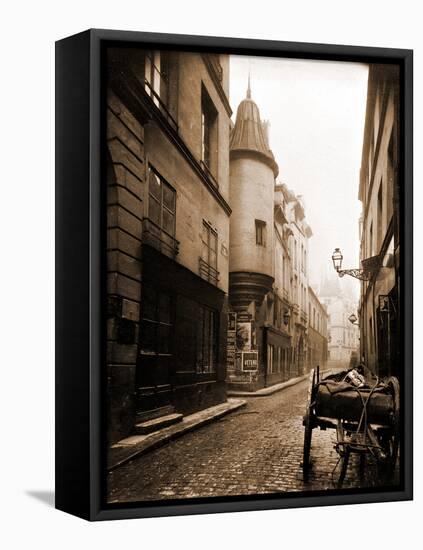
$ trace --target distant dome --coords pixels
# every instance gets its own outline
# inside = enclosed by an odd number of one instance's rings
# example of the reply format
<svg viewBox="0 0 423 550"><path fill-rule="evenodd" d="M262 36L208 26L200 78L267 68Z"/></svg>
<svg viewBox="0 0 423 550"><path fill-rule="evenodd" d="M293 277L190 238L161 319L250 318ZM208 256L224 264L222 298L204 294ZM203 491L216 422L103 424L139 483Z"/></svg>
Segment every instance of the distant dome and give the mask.
<svg viewBox="0 0 423 550"><path fill-rule="evenodd" d="M243 156L248 156L252 153L268 164L274 173L276 178L278 174L278 166L271 151L268 146L265 130L261 121L259 109L255 102L251 98L250 86L248 86L247 96L238 106L235 125L232 131L230 141L230 153L231 159Z"/></svg>

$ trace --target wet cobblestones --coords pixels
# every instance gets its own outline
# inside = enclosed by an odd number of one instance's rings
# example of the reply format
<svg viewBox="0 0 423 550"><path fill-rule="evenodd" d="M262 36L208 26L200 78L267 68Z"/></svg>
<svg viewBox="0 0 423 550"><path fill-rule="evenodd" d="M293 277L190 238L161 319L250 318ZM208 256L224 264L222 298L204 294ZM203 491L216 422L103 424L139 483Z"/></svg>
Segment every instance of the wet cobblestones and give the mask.
<svg viewBox="0 0 423 550"><path fill-rule="evenodd" d="M196 431L191 432L159 449L132 461L109 474L108 482L109 502L147 501L164 499L273 493L335 489L340 467L334 446L336 435L335 430L313 430L311 454L312 466L308 483L304 483L301 465L303 449L303 434L302 417L304 413L308 381L304 381L283 391L267 397L249 399L246 407ZM343 488L368 487L380 484L374 463L366 463L364 478L360 479L357 460L352 457Z"/></svg>

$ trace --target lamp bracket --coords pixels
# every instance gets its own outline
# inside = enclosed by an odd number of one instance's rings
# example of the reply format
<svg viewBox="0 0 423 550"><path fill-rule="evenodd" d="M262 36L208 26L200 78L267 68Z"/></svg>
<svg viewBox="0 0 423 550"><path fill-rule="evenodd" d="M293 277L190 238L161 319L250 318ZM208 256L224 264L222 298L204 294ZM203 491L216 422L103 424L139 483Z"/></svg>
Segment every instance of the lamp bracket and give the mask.
<svg viewBox="0 0 423 550"><path fill-rule="evenodd" d="M343 277L345 275L349 275L355 278L365 281L369 281L372 277L374 271L372 270L356 269L347 269L343 270L337 270L339 277Z"/></svg>

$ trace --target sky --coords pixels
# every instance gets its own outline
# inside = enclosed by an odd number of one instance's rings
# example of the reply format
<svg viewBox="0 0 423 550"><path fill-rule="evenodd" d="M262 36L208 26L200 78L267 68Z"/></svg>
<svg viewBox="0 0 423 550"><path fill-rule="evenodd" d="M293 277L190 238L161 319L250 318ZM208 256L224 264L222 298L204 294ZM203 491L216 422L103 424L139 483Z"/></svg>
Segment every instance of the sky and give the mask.
<svg viewBox="0 0 423 550"><path fill-rule="evenodd" d="M331 257L335 247L339 247L344 255L343 268L359 268L359 219L362 205L358 200L358 191L367 89L368 68L365 64L354 63L241 56L230 56L230 101L235 121L237 107L246 95L248 76L250 72L252 98L259 107L261 119L270 121L269 142L279 167L278 181L285 184L304 200L307 223L312 227L313 235L309 242L309 264L310 284L319 285L322 272L334 270ZM358 296L359 290L358 281L345 277L340 281Z"/></svg>

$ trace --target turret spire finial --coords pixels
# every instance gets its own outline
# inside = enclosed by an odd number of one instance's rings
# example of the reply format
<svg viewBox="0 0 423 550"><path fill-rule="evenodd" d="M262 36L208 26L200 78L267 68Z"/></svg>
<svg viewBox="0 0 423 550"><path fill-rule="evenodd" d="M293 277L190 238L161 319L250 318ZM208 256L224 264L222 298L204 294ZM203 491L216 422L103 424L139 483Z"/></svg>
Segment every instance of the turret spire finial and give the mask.
<svg viewBox="0 0 423 550"><path fill-rule="evenodd" d="M251 99L251 94L250 77L250 71L249 71L248 75L248 79L247 96L246 94L247 99Z"/></svg>

